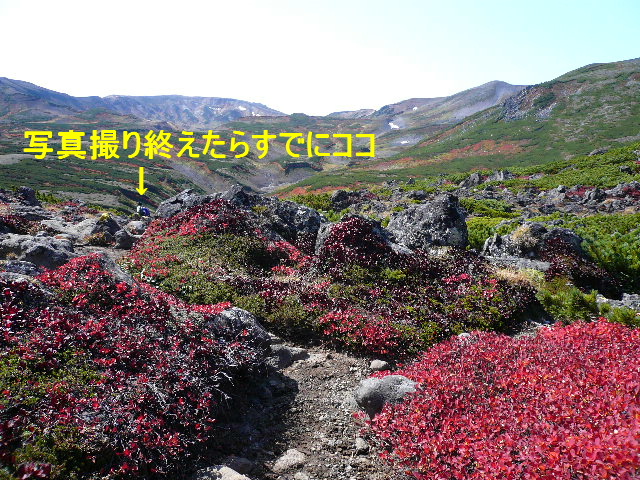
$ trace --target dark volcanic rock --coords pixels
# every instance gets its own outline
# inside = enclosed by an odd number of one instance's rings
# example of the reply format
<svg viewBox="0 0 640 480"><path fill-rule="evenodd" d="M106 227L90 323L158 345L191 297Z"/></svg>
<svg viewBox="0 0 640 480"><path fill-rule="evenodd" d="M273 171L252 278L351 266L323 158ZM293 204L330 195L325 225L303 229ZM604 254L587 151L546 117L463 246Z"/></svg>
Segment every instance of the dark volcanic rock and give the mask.
<svg viewBox="0 0 640 480"><path fill-rule="evenodd" d="M457 197L451 194L441 194L432 201L421 205L412 206L401 212L395 214L391 219L387 228L398 242L411 249L424 249L434 246L446 246L465 247L468 243L468 235L464 212L460 206Z"/></svg>
<svg viewBox="0 0 640 480"><path fill-rule="evenodd" d="M32 206L41 206L41 203L37 199L35 190L26 186L22 186L17 190L17 195L21 200L24 204Z"/></svg>
<svg viewBox="0 0 640 480"><path fill-rule="evenodd" d="M423 190L416 190L408 192L407 191L406 198L413 200L422 201L423 201L428 198L428 197L427 193Z"/></svg>
<svg viewBox="0 0 640 480"><path fill-rule="evenodd" d="M592 151L587 155L589 156L593 156L602 154L606 153L611 149L607 147L601 147L603 148L598 148Z"/></svg>
<svg viewBox="0 0 640 480"><path fill-rule="evenodd" d="M366 195L369 192L363 191L353 191L337 190L332 194L331 198L332 206L336 211L340 211L345 209L352 205L358 204L364 200Z"/></svg>
<svg viewBox="0 0 640 480"><path fill-rule="evenodd" d="M115 233L114 237L114 248L119 249L127 250L131 249L136 239L124 229L122 229Z"/></svg>
<svg viewBox="0 0 640 480"><path fill-rule="evenodd" d="M264 201L264 197L256 193L248 187L239 185L235 185L225 192L220 195L220 198L240 207L251 207L262 204Z"/></svg>
<svg viewBox="0 0 640 480"><path fill-rule="evenodd" d="M226 331L233 337L237 337L244 336L246 341L254 345L268 347L271 342L271 338L269 334L258 321L253 314L245 310L235 307L224 311L215 317L216 328L221 328Z"/></svg>

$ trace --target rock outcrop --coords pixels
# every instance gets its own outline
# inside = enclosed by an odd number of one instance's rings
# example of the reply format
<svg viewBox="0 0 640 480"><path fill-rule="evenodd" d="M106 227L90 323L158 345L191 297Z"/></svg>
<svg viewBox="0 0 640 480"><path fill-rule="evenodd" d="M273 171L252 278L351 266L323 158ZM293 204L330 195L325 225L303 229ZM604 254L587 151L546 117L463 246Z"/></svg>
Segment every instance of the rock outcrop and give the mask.
<svg viewBox="0 0 640 480"><path fill-rule="evenodd" d="M393 215L387 227L388 231L392 234L396 241L410 249L426 249L436 246L450 246L464 248L468 243L468 235L464 212L461 208L457 197L451 194L444 194L436 197L433 201L409 207L405 210Z"/></svg>

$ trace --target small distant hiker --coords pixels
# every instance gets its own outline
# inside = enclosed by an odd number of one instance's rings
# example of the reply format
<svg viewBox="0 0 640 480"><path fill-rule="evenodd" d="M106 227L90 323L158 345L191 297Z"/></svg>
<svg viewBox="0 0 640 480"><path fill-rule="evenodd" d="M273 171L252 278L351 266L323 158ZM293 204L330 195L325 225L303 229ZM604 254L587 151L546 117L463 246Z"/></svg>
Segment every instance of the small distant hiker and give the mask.
<svg viewBox="0 0 640 480"><path fill-rule="evenodd" d="M150 210L146 207L144 207L140 204L138 204L136 209L136 213L140 216L150 216Z"/></svg>

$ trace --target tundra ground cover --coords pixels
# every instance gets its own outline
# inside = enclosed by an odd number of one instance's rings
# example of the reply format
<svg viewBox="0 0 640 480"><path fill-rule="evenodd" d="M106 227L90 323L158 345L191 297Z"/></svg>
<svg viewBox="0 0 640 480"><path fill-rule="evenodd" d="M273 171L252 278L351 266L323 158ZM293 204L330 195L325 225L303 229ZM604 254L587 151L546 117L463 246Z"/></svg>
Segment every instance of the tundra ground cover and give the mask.
<svg viewBox="0 0 640 480"><path fill-rule="evenodd" d="M528 286L511 284L494 276L485 264L465 252L455 252L451 258L438 259L423 253L397 255L377 232L374 222L358 217L352 217L334 225L317 255L306 245L297 246L285 241L272 241L256 226L253 214L220 200L201 207L196 207L171 218L154 221L127 261L132 270L161 289L190 301L218 302L229 301L254 313L275 330L290 337L320 335L333 342L373 353L403 355L419 350L453 334L475 329L488 330L504 330L516 322L520 313L535 300L533 292Z"/></svg>
<svg viewBox="0 0 640 480"><path fill-rule="evenodd" d="M388 450L389 457L414 473L418 479L579 479L607 479L632 480L640 475L640 331L601 320L597 322L581 323L544 329L536 336L514 339L491 333L475 333L464 339L457 338L434 347L416 361L397 372L419 383L418 391L399 405L389 405L370 422L370 428Z"/></svg>
<svg viewBox="0 0 640 480"><path fill-rule="evenodd" d="M4 466L0 471L0 479L57 478L61 479L84 478L93 472L107 478L130 478L151 477L171 472L202 442L215 438L213 427L233 389L233 380L247 374L261 363L264 352L241 333L224 330L214 318L229 305L188 305L146 284L132 285L113 276L95 256L76 258L57 270L48 272L40 277L43 287L31 283L2 281L0 357L0 460Z"/></svg>

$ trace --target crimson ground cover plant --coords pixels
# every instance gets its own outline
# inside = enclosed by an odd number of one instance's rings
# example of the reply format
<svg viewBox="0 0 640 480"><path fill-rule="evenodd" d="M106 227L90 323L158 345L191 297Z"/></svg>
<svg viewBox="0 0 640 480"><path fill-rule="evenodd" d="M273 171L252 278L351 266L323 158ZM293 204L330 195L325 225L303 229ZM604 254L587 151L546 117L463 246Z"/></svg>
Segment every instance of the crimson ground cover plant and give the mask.
<svg viewBox="0 0 640 480"><path fill-rule="evenodd" d="M579 323L542 329L537 336L515 339L492 333L474 333L468 338L456 338L432 348L414 363L397 372L420 383L419 390L397 405L389 405L369 423L372 431L388 449L388 457L414 472L415 477L422 480L480 479L591 480L611 479L628 480L640 478L640 330L601 320L591 323Z"/></svg>
<svg viewBox="0 0 640 480"><path fill-rule="evenodd" d="M168 219L155 220L125 262L133 272L162 289L190 302L213 303L228 301L250 311L266 322L277 333L293 338L304 336L321 336L335 344L377 355L400 356L415 353L450 335L473 329L499 330L508 328L535 299L533 290L525 285L516 285L495 277L486 263L463 251L452 251L448 258L438 259L423 252L408 254L395 253L377 223L362 217L353 216L333 225L325 237L318 255L305 254L309 248L282 240L268 240L274 236L261 229L258 217L251 211L241 209L221 200L195 207Z"/></svg>
<svg viewBox="0 0 640 480"><path fill-rule="evenodd" d="M151 286L120 281L105 269L102 261L94 255L75 259L57 270L47 272L39 277L47 289L25 282L0 281L0 432L0 478L82 478L93 471L107 477L149 477L173 471L198 443L214 437L213 426L233 391L232 382L262 363L264 352L247 338L248 332L229 332L215 317L230 305L189 305Z"/></svg>
<svg viewBox="0 0 640 480"><path fill-rule="evenodd" d="M31 221L19 215L10 214L6 215L0 215L0 232L9 233L14 233L26 235L26 234L33 233L37 226L37 222Z"/></svg>

